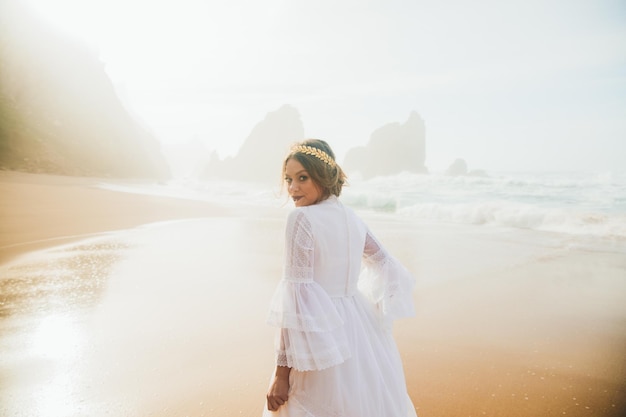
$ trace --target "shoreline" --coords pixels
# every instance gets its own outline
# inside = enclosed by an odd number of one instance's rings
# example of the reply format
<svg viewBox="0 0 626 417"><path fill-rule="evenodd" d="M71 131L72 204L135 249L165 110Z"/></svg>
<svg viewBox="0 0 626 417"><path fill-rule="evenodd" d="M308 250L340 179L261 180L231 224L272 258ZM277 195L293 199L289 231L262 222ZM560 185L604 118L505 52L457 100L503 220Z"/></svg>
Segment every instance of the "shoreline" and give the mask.
<svg viewBox="0 0 626 417"><path fill-rule="evenodd" d="M84 177L71 177L43 174L33 174L10 171L0 171L0 193L3 197L0 203L0 265L5 264L25 253L79 240L103 233L127 229L155 222L191 218L211 217L229 214L228 210L211 203L167 197L134 194L100 189L96 185L104 179Z"/></svg>

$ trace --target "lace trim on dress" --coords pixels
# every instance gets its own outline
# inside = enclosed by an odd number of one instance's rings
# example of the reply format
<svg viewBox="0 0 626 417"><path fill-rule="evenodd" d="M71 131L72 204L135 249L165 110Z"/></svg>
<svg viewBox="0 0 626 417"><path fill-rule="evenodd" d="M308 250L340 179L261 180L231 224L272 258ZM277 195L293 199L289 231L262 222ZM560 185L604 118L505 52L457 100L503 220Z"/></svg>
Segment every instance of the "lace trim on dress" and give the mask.
<svg viewBox="0 0 626 417"><path fill-rule="evenodd" d="M308 332L322 332L332 330L343 324L340 318L338 321L333 311L326 314L321 314L305 316L299 314L273 311L270 311L267 321L269 325L282 328L295 329Z"/></svg>
<svg viewBox="0 0 626 417"><path fill-rule="evenodd" d="M314 241L311 224L302 210L295 210L288 218L286 233L286 253L287 257L285 265L285 278L313 280L314 252Z"/></svg>
<svg viewBox="0 0 626 417"><path fill-rule="evenodd" d="M322 370L342 363L350 357L350 352L346 344L342 344L329 347L325 350L316 350L315 354L299 352L296 354L293 352L281 350L276 350L276 364L280 366L287 366L295 369L299 371L303 371Z"/></svg>
<svg viewBox="0 0 626 417"><path fill-rule="evenodd" d="M311 267L303 267L291 265L285 266L284 279L290 281L309 282L313 282L313 271Z"/></svg>

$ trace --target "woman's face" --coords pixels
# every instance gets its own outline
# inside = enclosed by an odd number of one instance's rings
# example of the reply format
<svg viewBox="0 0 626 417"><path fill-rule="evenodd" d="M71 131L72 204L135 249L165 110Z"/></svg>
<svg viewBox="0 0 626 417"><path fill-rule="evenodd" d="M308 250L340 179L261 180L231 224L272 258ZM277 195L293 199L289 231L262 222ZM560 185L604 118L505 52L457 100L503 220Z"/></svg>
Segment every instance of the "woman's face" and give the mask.
<svg viewBox="0 0 626 417"><path fill-rule="evenodd" d="M294 158L290 158L285 165L285 180L287 184L289 195L293 200L296 207L302 207L312 205L317 203L320 201L322 194L321 189L310 177L308 173L299 161Z"/></svg>

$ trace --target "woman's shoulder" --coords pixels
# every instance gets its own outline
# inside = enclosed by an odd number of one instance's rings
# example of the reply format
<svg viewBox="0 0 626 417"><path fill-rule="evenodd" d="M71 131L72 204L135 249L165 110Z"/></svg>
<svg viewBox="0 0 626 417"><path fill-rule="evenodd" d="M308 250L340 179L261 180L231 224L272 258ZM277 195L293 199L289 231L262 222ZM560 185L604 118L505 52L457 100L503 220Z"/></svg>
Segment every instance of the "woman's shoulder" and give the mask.
<svg viewBox="0 0 626 417"><path fill-rule="evenodd" d="M319 203L307 206L293 208L289 213L287 219L288 224L300 223L304 222L309 224L316 221L316 219L322 218L328 216L328 201L325 200Z"/></svg>
<svg viewBox="0 0 626 417"><path fill-rule="evenodd" d="M302 225L308 228L312 227L311 226L311 219L315 216L311 214L310 206L305 207L297 207L291 210L288 214L287 219L287 223L288 227L293 227L296 225Z"/></svg>
<svg viewBox="0 0 626 417"><path fill-rule="evenodd" d="M307 207L296 207L292 209L288 213L287 217L287 221L290 222L294 221L299 218L305 217L306 215L306 210L302 210L306 208Z"/></svg>

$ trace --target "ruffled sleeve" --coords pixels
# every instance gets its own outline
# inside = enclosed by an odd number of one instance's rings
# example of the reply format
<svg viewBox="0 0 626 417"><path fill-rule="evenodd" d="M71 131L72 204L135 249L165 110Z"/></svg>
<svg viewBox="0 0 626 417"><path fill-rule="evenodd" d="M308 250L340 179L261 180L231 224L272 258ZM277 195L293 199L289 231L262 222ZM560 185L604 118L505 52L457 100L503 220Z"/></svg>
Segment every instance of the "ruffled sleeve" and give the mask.
<svg viewBox="0 0 626 417"><path fill-rule="evenodd" d="M415 314L412 295L412 291L415 284L415 280L411 273L395 258L388 253L369 231L367 232L364 250L364 268L359 279L359 290L375 305L381 321L388 327L392 320L405 317L409 317Z"/></svg>
<svg viewBox="0 0 626 417"><path fill-rule="evenodd" d="M284 273L271 301L267 323L279 328L276 343L276 361L277 365L290 367L302 371L323 369L344 362L349 356L345 332L342 320L326 291L313 279L313 269L315 252L314 239L310 223L303 210L295 209L288 218L286 232L286 245Z"/></svg>

